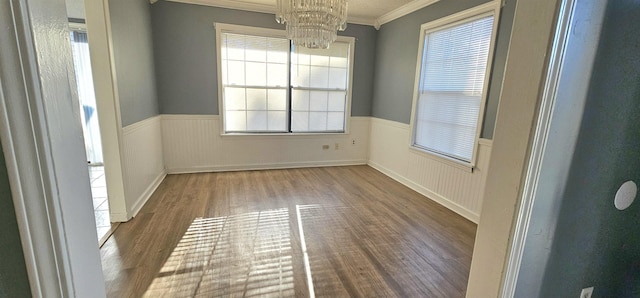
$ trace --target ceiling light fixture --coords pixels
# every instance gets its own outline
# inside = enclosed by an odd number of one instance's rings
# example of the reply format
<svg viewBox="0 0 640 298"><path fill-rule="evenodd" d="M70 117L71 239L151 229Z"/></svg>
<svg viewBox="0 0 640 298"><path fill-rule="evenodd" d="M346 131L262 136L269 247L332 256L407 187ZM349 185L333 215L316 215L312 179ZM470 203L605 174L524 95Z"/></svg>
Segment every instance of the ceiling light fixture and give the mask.
<svg viewBox="0 0 640 298"><path fill-rule="evenodd" d="M276 0L277 4L276 21L281 24L286 24L287 37L292 40L294 45L303 46L309 48L320 48L325 49L329 47L331 43L335 41L337 37L337 31L344 31L347 26L347 0Z"/></svg>

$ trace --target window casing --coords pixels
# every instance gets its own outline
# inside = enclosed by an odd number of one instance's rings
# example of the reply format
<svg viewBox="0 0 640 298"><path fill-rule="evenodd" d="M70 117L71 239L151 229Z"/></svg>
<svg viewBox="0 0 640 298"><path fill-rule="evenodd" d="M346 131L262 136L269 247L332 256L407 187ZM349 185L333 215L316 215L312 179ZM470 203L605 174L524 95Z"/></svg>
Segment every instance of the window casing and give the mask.
<svg viewBox="0 0 640 298"><path fill-rule="evenodd" d="M341 37L326 50L314 50L303 48L293 48L284 31L223 24L216 24L218 51L219 103L223 129L222 134L296 134L319 133L347 133L349 123L354 39L349 37Z"/></svg>
<svg viewBox="0 0 640 298"><path fill-rule="evenodd" d="M436 21L425 24L421 27L420 46L418 58L411 126L412 130L411 148L416 150L470 167L475 164L475 158L486 99L489 71L491 66L499 6L494 3L489 3Z"/></svg>

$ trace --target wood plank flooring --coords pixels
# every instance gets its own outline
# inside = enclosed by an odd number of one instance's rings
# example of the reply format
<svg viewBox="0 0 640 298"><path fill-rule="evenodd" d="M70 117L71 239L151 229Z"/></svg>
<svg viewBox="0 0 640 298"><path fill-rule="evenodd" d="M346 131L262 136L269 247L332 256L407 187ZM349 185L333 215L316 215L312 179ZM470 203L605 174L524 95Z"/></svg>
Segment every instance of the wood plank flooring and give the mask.
<svg viewBox="0 0 640 298"><path fill-rule="evenodd" d="M169 175L135 219L121 225L101 249L104 276L109 297L308 297L313 294L320 297L464 297L471 261L476 225L367 166Z"/></svg>

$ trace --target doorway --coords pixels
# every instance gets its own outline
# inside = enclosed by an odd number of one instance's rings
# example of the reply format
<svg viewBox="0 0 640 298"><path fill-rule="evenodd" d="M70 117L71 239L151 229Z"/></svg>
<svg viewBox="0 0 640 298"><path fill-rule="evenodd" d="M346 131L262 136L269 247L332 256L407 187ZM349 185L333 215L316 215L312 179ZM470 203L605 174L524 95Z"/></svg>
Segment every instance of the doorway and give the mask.
<svg viewBox="0 0 640 298"><path fill-rule="evenodd" d="M77 90L79 101L83 135L92 194L92 201L99 244L104 243L115 227L111 224L108 197L100 131L100 127L98 118L96 98L93 81L89 49L88 34L83 19L75 19L70 19L70 36Z"/></svg>

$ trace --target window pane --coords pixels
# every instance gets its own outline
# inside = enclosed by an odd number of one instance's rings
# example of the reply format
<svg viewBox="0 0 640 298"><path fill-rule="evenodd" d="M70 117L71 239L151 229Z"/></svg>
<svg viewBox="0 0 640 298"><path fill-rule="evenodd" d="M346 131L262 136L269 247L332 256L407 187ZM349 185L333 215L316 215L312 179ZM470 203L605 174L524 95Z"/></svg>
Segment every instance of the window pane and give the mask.
<svg viewBox="0 0 640 298"><path fill-rule="evenodd" d="M282 111L286 111L286 90L285 90L279 89L281 90L269 90L268 93L268 109L273 111L275 110Z"/></svg>
<svg viewBox="0 0 640 298"><path fill-rule="evenodd" d="M342 91L332 91L334 92L329 92L328 105L328 110L331 111L340 111L344 112L345 111L346 101L346 92Z"/></svg>
<svg viewBox="0 0 640 298"><path fill-rule="evenodd" d="M247 130L252 131L263 131L267 130L267 112L265 111L248 111L247 114Z"/></svg>
<svg viewBox="0 0 640 298"><path fill-rule="evenodd" d="M293 90L292 95L292 110L295 111L309 111L309 101L310 93L309 91L297 90Z"/></svg>
<svg viewBox="0 0 640 298"><path fill-rule="evenodd" d="M325 131L327 127L327 113L325 112L310 112L309 115L309 130L312 131Z"/></svg>
<svg viewBox="0 0 640 298"><path fill-rule="evenodd" d="M291 74L292 78L292 85L295 87L309 87L310 85L310 66L306 65L294 65L296 66L292 66Z"/></svg>
<svg viewBox="0 0 640 298"><path fill-rule="evenodd" d="M266 73L267 81L267 85L273 87L279 86L283 87L288 85L287 68L287 64L280 64L269 63L267 66L267 75Z"/></svg>
<svg viewBox="0 0 640 298"><path fill-rule="evenodd" d="M327 87L331 89L341 89L345 90L347 87L347 69L345 68L330 68L329 71L329 80L328 85Z"/></svg>
<svg viewBox="0 0 640 298"><path fill-rule="evenodd" d="M313 111L327 111L328 105L328 93L330 92L324 91L312 91L310 95L310 110Z"/></svg>
<svg viewBox="0 0 640 298"><path fill-rule="evenodd" d="M484 84L493 24L493 15L444 29L425 33L424 48L422 56L415 125L415 144L420 147L465 161L471 161L475 144L477 123L484 90Z"/></svg>
<svg viewBox="0 0 640 298"><path fill-rule="evenodd" d="M286 98L286 88L288 84L288 71L289 43L287 39L223 33L222 38L221 52L222 62L222 76L224 100L224 115L226 131L232 132L255 131L287 131ZM269 87L279 87L282 89L273 89ZM254 88L262 86L264 88Z"/></svg>
<svg viewBox="0 0 640 298"><path fill-rule="evenodd" d="M234 88L228 87L224 89L225 103L225 110L246 110L246 94L244 88Z"/></svg>
<svg viewBox="0 0 640 298"><path fill-rule="evenodd" d="M266 89L247 89L246 93L247 103L247 110L266 110L267 106Z"/></svg>
<svg viewBox="0 0 640 298"><path fill-rule="evenodd" d="M288 39L226 33L222 33L220 46L221 62L221 77L224 106L223 114L226 130L230 132L254 131L259 132L303 132L344 131L347 87L348 88L350 43L334 42L330 49L313 50L305 48L292 48ZM291 93L287 92L292 86Z"/></svg>
<svg viewBox="0 0 640 298"><path fill-rule="evenodd" d="M225 115L225 120L226 130L229 131L245 131L246 129L246 112L244 111L227 111Z"/></svg>
<svg viewBox="0 0 640 298"><path fill-rule="evenodd" d="M344 128L345 123L344 122L345 118L343 112L330 112L328 113L327 126L327 130L332 131L342 131Z"/></svg>
<svg viewBox="0 0 640 298"><path fill-rule="evenodd" d="M299 112L293 111L292 113L292 117L291 130L294 132L302 132L309 131L309 113L307 112Z"/></svg>
<svg viewBox="0 0 640 298"><path fill-rule="evenodd" d="M329 86L329 68L327 67L311 66L310 71L309 86L303 86L305 87L324 88L328 88Z"/></svg>
<svg viewBox="0 0 640 298"><path fill-rule="evenodd" d="M245 85L245 63L237 61L228 61L226 71L226 73L223 73L224 81L226 81L228 85Z"/></svg>
<svg viewBox="0 0 640 298"><path fill-rule="evenodd" d="M267 76L266 67L266 63L246 62L246 85L251 86L266 86Z"/></svg>
<svg viewBox="0 0 640 298"><path fill-rule="evenodd" d="M282 132L287 130L287 120L286 115L287 115L285 111L281 111L275 112L271 111L269 112L268 113L268 130L271 131L278 131Z"/></svg>

